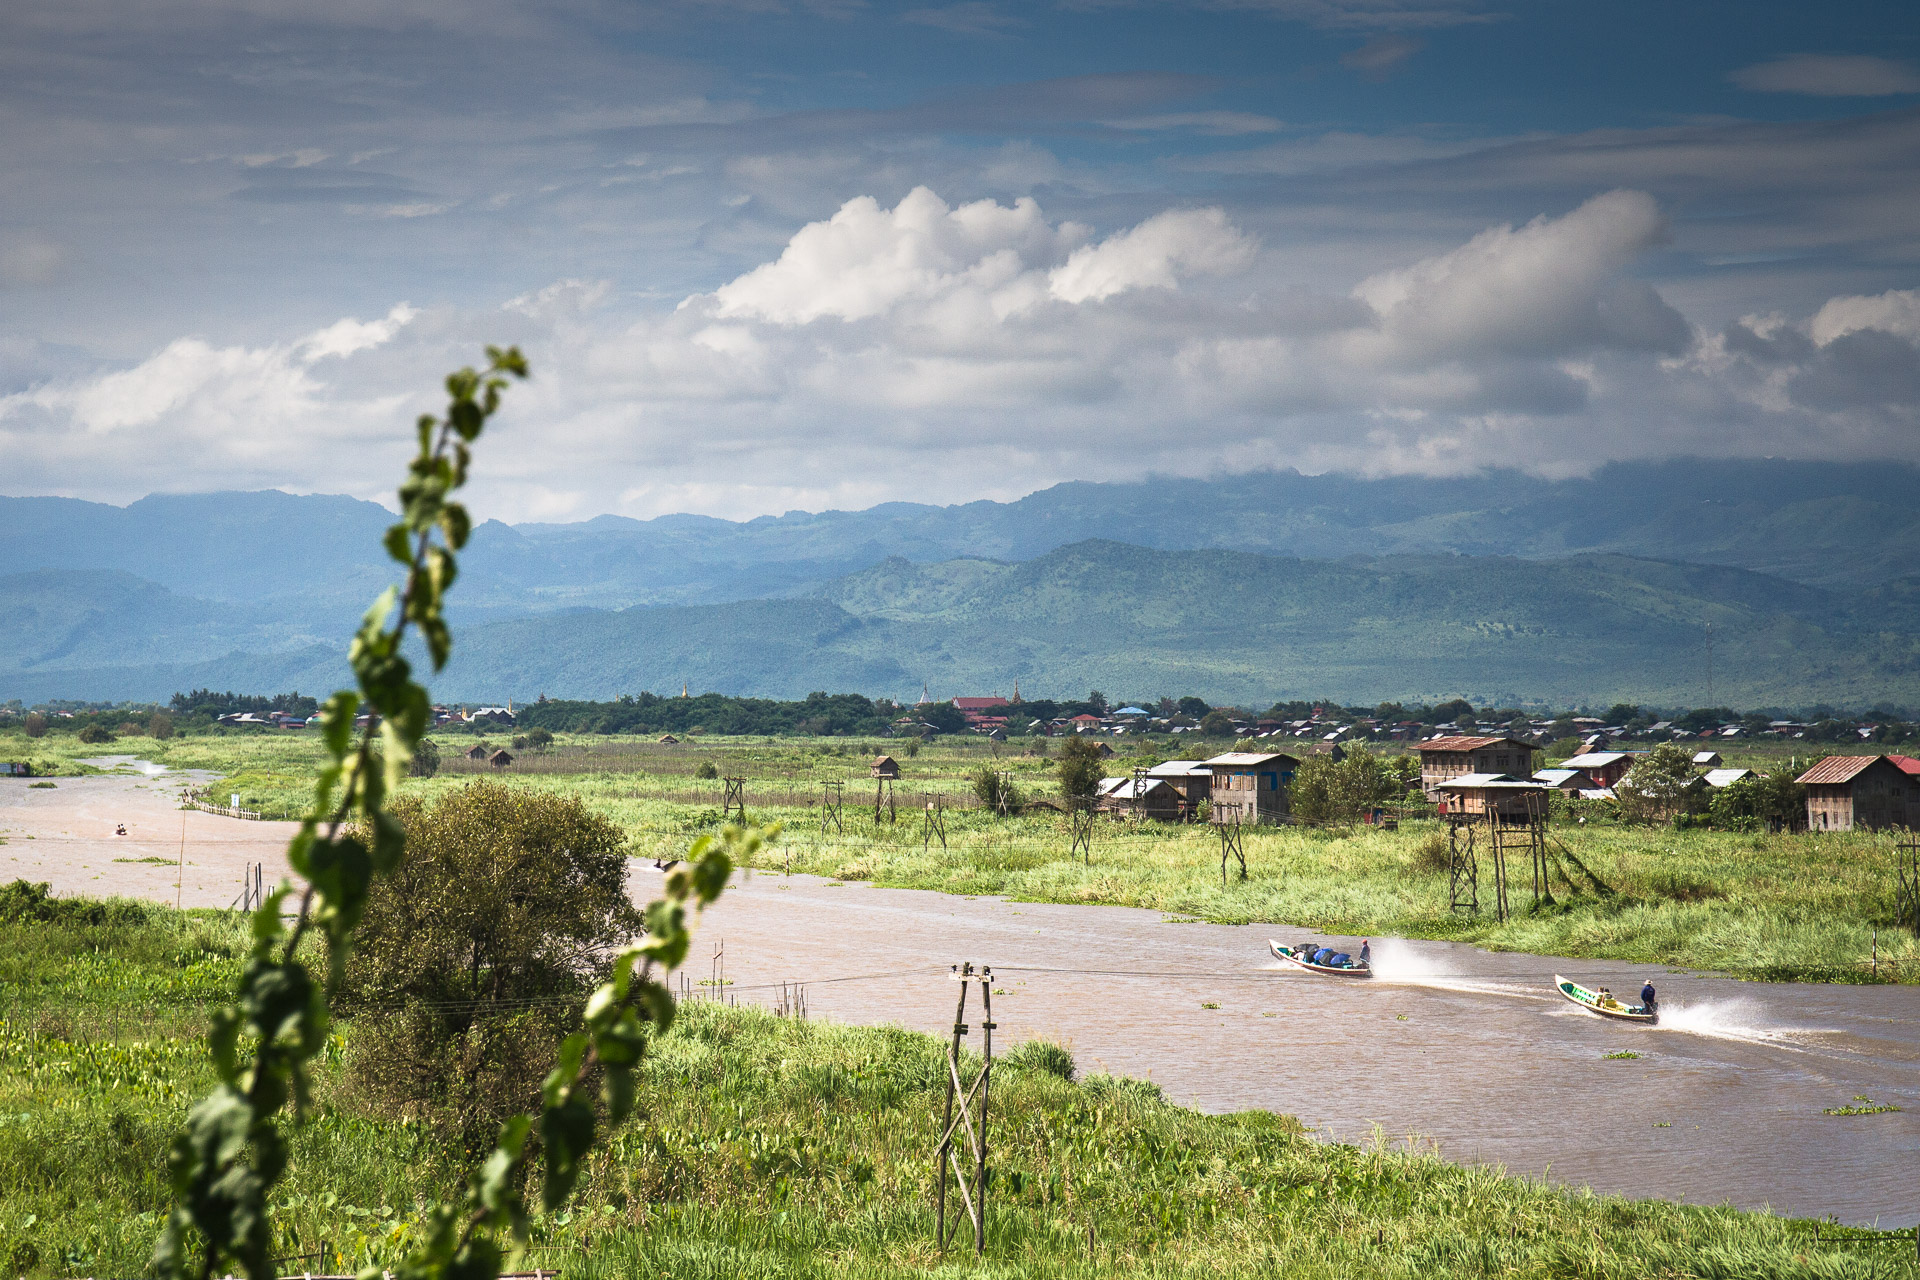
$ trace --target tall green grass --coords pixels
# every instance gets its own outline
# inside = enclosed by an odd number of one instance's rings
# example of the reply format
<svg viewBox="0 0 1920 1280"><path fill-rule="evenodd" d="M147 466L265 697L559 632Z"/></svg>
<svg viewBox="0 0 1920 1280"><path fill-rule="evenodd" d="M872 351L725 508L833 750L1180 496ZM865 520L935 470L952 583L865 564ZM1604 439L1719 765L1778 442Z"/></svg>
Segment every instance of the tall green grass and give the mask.
<svg viewBox="0 0 1920 1280"><path fill-rule="evenodd" d="M941 1042L901 1030L789 1021L758 1010L695 1002L658 1046L643 1087L645 1114L598 1151L569 1210L536 1221L534 1262L573 1277L1177 1276L1430 1277L1437 1275L1779 1277L1915 1276L1911 1252L1815 1245L1808 1225L1761 1214L1598 1196L1444 1162L1428 1152L1380 1141L1358 1147L1315 1142L1291 1118L1260 1112L1210 1117L1168 1103L1150 1083L1097 1075L1071 1080L1071 1057L1057 1046L1024 1046L996 1063L991 1104L991 1223L986 1261L932 1247L931 1158L945 1069ZM213 917L155 912L151 924L116 928L46 924L8 926L4 972L57 1007L63 981L73 981L77 1016L59 1031L11 1016L0 1028L0 1264L9 1276L140 1275L167 1201L163 1151L187 1104L211 1082L203 1043L190 1025L113 1032L102 1001L141 1005L178 988L171 971L230 969L237 933ZM360 1113L327 1068L316 1121L298 1133L278 1207L283 1272L382 1266L398 1258L418 1228L419 1202L447 1190L464 1160L414 1125ZM103 955L120 974L104 986L93 977Z"/></svg>

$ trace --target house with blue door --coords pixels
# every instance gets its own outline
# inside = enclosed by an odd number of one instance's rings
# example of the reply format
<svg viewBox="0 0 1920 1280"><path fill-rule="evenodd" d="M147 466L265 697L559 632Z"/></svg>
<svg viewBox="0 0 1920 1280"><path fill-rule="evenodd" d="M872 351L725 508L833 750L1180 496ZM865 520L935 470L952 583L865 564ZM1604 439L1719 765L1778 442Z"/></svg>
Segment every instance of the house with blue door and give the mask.
<svg viewBox="0 0 1920 1280"><path fill-rule="evenodd" d="M1201 762L1212 774L1210 793L1210 814L1212 822L1231 824L1274 824L1287 822L1290 814L1289 787L1300 762L1297 757L1283 753L1228 752Z"/></svg>

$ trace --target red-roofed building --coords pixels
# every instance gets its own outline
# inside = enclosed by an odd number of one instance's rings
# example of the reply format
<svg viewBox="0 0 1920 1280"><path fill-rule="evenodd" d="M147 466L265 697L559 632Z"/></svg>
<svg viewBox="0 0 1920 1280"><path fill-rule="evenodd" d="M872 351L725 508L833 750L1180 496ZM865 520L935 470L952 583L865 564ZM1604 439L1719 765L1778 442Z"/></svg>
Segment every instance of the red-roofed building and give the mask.
<svg viewBox="0 0 1920 1280"><path fill-rule="evenodd" d="M1006 720L1005 714L995 714L1012 705L1007 698L996 696L984 697L956 697L952 699L953 706L961 712L971 726L978 728L1004 727Z"/></svg>
<svg viewBox="0 0 1920 1280"><path fill-rule="evenodd" d="M1875 756L1830 756L1821 760L1796 780L1807 788L1806 803L1810 831L1839 831L1896 827L1920 827L1920 772L1911 772L1893 757Z"/></svg>

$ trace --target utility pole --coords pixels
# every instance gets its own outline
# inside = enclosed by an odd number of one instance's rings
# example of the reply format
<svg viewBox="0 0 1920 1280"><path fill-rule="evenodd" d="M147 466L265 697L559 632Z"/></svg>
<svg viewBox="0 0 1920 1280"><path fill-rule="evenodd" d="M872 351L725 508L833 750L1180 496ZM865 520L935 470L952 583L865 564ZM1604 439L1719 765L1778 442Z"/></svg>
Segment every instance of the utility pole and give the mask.
<svg viewBox="0 0 1920 1280"><path fill-rule="evenodd" d="M1221 842L1221 869L1223 890L1228 886L1228 861L1230 856L1238 862L1239 878L1244 881L1249 879L1244 851L1242 827L1236 816L1236 821L1217 824Z"/></svg>
<svg viewBox="0 0 1920 1280"><path fill-rule="evenodd" d="M823 798L821 828L823 833L831 826L836 833L843 833L842 813L844 782L823 782Z"/></svg>
<svg viewBox="0 0 1920 1280"><path fill-rule="evenodd" d="M966 1216L972 1223L976 1256L984 1255L988 1172L988 1116L994 1023L990 1008L992 976L990 966L984 966L976 973L971 962L951 968L950 975L960 986L947 1063L949 1069L941 1138L934 1154L936 1165L936 1245L943 1251L956 1233L963 1214L948 1214L948 1186L950 1172ZM961 1040L970 1032L965 1017L968 986L973 981L979 982L983 1038L981 1066L970 1082L961 1079ZM955 1131L965 1135L966 1152L956 1150Z"/></svg>
<svg viewBox="0 0 1920 1280"><path fill-rule="evenodd" d="M923 852L929 850L933 841L938 840L944 852L948 848L944 822L944 797L934 793L925 793L925 800L923 834Z"/></svg>
<svg viewBox="0 0 1920 1280"><path fill-rule="evenodd" d="M1091 866L1091 839L1096 816L1089 801L1075 801L1075 807L1069 810L1071 839L1070 858L1077 855L1083 857L1085 864Z"/></svg>

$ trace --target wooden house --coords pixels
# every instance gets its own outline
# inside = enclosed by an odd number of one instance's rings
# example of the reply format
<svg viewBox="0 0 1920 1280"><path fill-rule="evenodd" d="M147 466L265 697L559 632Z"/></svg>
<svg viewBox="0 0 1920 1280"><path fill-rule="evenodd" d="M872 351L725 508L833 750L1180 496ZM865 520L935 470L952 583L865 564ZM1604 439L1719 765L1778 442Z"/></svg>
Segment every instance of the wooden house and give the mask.
<svg viewBox="0 0 1920 1280"><path fill-rule="evenodd" d="M879 779L898 779L901 775L900 765L890 756L882 755L870 762L869 773L870 778Z"/></svg>
<svg viewBox="0 0 1920 1280"><path fill-rule="evenodd" d="M1547 814L1548 794L1554 789L1540 782L1523 780L1504 774L1467 774L1447 780L1438 785L1440 813L1484 816L1499 820L1524 822Z"/></svg>
<svg viewBox="0 0 1920 1280"><path fill-rule="evenodd" d="M1581 770L1591 779L1595 787L1612 788L1627 774L1638 757L1638 753L1599 751L1577 755L1563 762L1560 768Z"/></svg>
<svg viewBox="0 0 1920 1280"><path fill-rule="evenodd" d="M1164 780L1149 778L1137 781L1132 778L1107 778L1096 785L1095 810L1123 817L1137 815L1160 821L1178 821L1187 815L1181 793Z"/></svg>
<svg viewBox="0 0 1920 1280"><path fill-rule="evenodd" d="M1830 756L1821 760L1796 780L1807 788L1806 801L1808 826L1811 831L1877 830L1892 827L1920 828L1920 778L1885 755L1866 756Z"/></svg>
<svg viewBox="0 0 1920 1280"><path fill-rule="evenodd" d="M664 745L677 745L680 741L674 734L668 733L660 736L657 740L658 743Z"/></svg>
<svg viewBox="0 0 1920 1280"><path fill-rule="evenodd" d="M1228 752L1202 762L1212 775L1209 792L1211 822L1230 824L1273 824L1287 821L1290 815L1289 786L1300 762L1297 757L1283 753Z"/></svg>
<svg viewBox="0 0 1920 1280"><path fill-rule="evenodd" d="M1185 816L1190 818L1198 813L1200 802L1210 798L1213 771L1200 761L1174 760L1164 762L1147 770L1147 777L1164 782L1178 792L1181 797Z"/></svg>
<svg viewBox="0 0 1920 1280"><path fill-rule="evenodd" d="M1473 774L1528 774L1532 772L1533 744L1519 737L1459 735L1434 738L1414 744L1421 756L1421 785L1428 798L1436 801L1440 798L1439 785L1451 779Z"/></svg>
<svg viewBox="0 0 1920 1280"><path fill-rule="evenodd" d="M1111 759L1116 753L1111 745L1105 742L1100 742L1096 744L1098 756L1102 759Z"/></svg>
<svg viewBox="0 0 1920 1280"><path fill-rule="evenodd" d="M485 761L488 756L488 748L484 745L476 744L464 753L466 758L477 763Z"/></svg>
<svg viewBox="0 0 1920 1280"><path fill-rule="evenodd" d="M1723 757L1717 752L1709 749L1696 752L1693 756L1692 763L1695 768L1708 771L1720 769L1724 763Z"/></svg>
<svg viewBox="0 0 1920 1280"><path fill-rule="evenodd" d="M513 764L514 758L506 749L500 749L487 756L487 762L495 768L505 768Z"/></svg>

